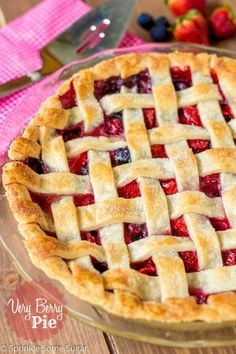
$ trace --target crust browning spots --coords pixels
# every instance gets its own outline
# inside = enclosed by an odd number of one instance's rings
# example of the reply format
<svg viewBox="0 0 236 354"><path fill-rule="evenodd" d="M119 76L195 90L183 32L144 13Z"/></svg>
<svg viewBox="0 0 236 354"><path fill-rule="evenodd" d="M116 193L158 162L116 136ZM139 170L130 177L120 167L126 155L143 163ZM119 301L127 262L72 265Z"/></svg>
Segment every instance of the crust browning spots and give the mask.
<svg viewBox="0 0 236 354"><path fill-rule="evenodd" d="M24 164L20 162L11 162L4 165L3 170L3 181L4 185L7 185L11 183L19 183L24 185L37 186L40 184L40 176L27 166Z"/></svg>

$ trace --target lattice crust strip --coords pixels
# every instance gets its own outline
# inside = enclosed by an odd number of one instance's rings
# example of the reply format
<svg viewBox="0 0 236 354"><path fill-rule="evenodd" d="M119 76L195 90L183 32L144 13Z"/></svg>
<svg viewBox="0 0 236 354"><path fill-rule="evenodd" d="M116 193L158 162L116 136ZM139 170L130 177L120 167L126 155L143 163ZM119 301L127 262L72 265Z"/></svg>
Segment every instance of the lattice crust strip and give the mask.
<svg viewBox="0 0 236 354"><path fill-rule="evenodd" d="M74 88L76 106L64 110L58 95L48 99L20 137L12 143L9 152L10 161L4 166L3 181L11 207L17 220L32 261L50 276L60 280L70 292L121 316L169 321L197 320L216 321L236 319L236 295L227 292L236 290L236 265L224 266L221 252L236 249L236 215L234 208L236 201L236 151L234 141L236 137L236 124L233 119L227 124L220 107L221 93L212 78L211 69L215 71L223 93L232 112L236 118L236 62L230 59L201 54L173 53L168 55L152 54L134 54L105 61L92 68L80 72L62 86L59 96ZM122 111L124 137L86 136L65 141L57 131L82 123L86 134L104 122L104 114L108 116ZM209 197L200 190L199 179L216 173L220 173L221 197ZM119 92L105 95L98 100L94 93L94 86L97 80L106 80L113 77L123 81ZM176 92L171 73L171 67L191 68L192 86ZM124 223L146 224L148 237L126 244L125 239ZM137 85L129 88L124 84L126 79L147 70L150 75L151 88L149 93L140 93ZM197 105L202 126L188 125L179 122L178 109ZM77 175L70 172L69 159L87 152L89 175ZM62 196L51 205L52 217L32 201L31 193L46 195L50 194ZM112 168L110 152L125 148L129 149L132 162ZM190 237L169 236L171 219L184 218ZM187 273L179 252L197 252L199 271ZM142 262L151 258L157 270L156 277L142 274L132 268L133 263ZM139 183L140 196L130 199L119 197L117 190L134 181ZM41 158L48 167L49 173L37 174L24 162L29 158ZM194 154L187 141L197 140L210 140L211 149ZM209 296L207 304L199 305L189 295L190 288L203 290ZM172 195L165 195L159 180L175 179L179 191ZM76 207L72 197L79 194L94 194L94 204ZM231 229L216 232L208 218L229 219ZM147 130L143 109L154 109L158 126ZM82 239L82 233L99 229L101 246ZM166 158L153 158L151 146L156 144L165 145ZM96 270L91 257L102 263L106 263L108 270L101 274ZM47 232L56 233L56 238L49 236Z"/></svg>

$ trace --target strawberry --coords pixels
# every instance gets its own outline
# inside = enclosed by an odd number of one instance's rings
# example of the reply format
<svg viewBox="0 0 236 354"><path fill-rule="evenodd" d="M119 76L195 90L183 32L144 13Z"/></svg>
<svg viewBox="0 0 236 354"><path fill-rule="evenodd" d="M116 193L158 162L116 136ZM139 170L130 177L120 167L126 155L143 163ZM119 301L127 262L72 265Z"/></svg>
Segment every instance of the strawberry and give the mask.
<svg viewBox="0 0 236 354"><path fill-rule="evenodd" d="M207 45L208 43L209 45L209 39L208 28L206 20L198 10L189 10L186 15L179 18L175 21L173 28L173 32L174 36L177 41L198 43Z"/></svg>
<svg viewBox="0 0 236 354"><path fill-rule="evenodd" d="M220 39L226 39L232 37L236 32L236 18L231 7L228 5L222 5L214 10L211 16L209 21L209 25L211 33L215 38Z"/></svg>
<svg viewBox="0 0 236 354"><path fill-rule="evenodd" d="M189 10L194 9L198 10L203 14L205 14L206 10L206 0L165 0L166 5L168 6L175 16L177 16L177 17L185 15Z"/></svg>

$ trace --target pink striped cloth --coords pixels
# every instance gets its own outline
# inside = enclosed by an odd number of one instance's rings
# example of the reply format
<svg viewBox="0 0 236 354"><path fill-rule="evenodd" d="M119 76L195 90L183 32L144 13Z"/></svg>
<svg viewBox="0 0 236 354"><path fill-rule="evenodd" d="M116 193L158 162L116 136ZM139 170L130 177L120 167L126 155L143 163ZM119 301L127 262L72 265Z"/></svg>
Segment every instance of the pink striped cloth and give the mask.
<svg viewBox="0 0 236 354"><path fill-rule="evenodd" d="M41 61L39 55L39 51L48 43L71 24L91 10L90 7L80 0L44 0L38 5L0 30L0 46L1 50L0 61L0 83L2 83L38 69L41 67ZM27 88L0 100L0 132L4 127L4 122L6 122L7 116L20 102L27 94L30 95L31 88ZM126 47L143 43L141 39L127 32L120 44L121 47Z"/></svg>

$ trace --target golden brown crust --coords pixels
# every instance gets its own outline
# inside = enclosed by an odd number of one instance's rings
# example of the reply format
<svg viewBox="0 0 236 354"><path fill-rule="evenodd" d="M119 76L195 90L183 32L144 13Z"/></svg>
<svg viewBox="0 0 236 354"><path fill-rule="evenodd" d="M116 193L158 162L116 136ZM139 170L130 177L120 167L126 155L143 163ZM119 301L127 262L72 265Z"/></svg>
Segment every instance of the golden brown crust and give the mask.
<svg viewBox="0 0 236 354"><path fill-rule="evenodd" d="M236 64L234 60L201 54L196 56L190 53L148 54L132 54L107 60L89 69L84 70L63 84L57 93L62 96L73 84L77 100L87 131L103 122L102 108L109 113L124 110L124 121L126 140L101 139L97 142L90 138L76 139L63 145L63 139L55 139L54 131L78 122L78 116L69 110L63 109L58 96L51 97L44 103L36 116L25 129L24 133L11 144L9 156L12 161L3 167L3 180L10 206L19 225L19 229L32 262L50 277L59 280L69 292L114 314L124 317L171 322L196 321L216 322L236 320L236 294L228 290L236 290L236 266L223 267L219 250L236 248L236 216L232 211L235 204L235 181L231 175L236 173L236 163L233 125L227 125L221 118L217 101L220 97L217 87L209 80L210 68L216 71L224 93L234 114L236 114L236 96L234 88L236 83ZM120 75L123 79L136 74L148 68L154 83L152 95L142 95L125 91L103 98L100 105L93 97L94 81ZM96 183L96 204L85 207L74 208L70 196L81 191L89 194L91 187L88 176L77 176L70 173L66 159L87 150L100 152L91 155L91 184ZM39 193L54 193L68 196L54 206L52 216L60 215L66 224L66 208L71 211L71 224L75 233L69 242L63 227L58 234L58 239L48 236L46 232L55 232L55 222L31 199L29 191ZM162 236L155 237L155 232L160 236L169 223L169 216L178 217L183 211L188 214L186 220L188 228L192 230L192 239L185 242L182 238ZM146 222L152 237L129 244L127 248L122 240L122 222L141 222ZM194 87L176 93L170 81L169 66L190 66L193 75ZM195 180L212 173L222 173L222 198L208 198L199 191ZM201 117L204 121L204 128L184 126L182 130L177 120L177 108L198 103ZM208 286L209 293L223 291L220 284L225 284L225 292L209 296L207 304L198 305L192 296L188 296L187 284L194 287L198 284L208 283L210 277L216 283ZM132 163L112 169L104 151L124 147L128 144L131 152ZM186 274L177 252L198 249L202 272ZM122 186L138 178L142 192L142 197L124 201L118 198L113 186ZM160 270L158 278L142 274L129 267L129 262L144 260L152 256ZM45 175L38 175L23 163L27 157L37 158L45 156L55 172ZM204 216L200 215L202 210L204 215L222 217L224 210L234 229L216 233L208 224ZM155 106L159 106L156 113L161 126L147 131L141 116L141 109ZM79 239L79 230L88 230L103 226L103 247ZM213 149L194 156L186 144L187 139L211 139ZM166 199L162 193L157 179L173 178L176 173L179 193ZM168 144L167 152L170 160L164 159L150 160L151 154L149 141L153 144ZM102 274L91 268L90 255L101 262L114 260L114 265ZM155 222L153 198L162 200L161 223ZM107 177L108 191L99 180L99 174ZM168 285L176 282L177 276L184 285L180 289L176 283L171 290ZM202 237L204 230L196 227L198 220L208 233L206 238ZM111 243L109 235L113 231L119 244ZM55 151L54 159L62 159L54 165L50 159L51 151ZM169 270L166 282L164 270L172 266L173 274ZM173 290L173 297L167 298L165 293ZM102 198L108 192L109 198ZM207 117L206 108L211 115ZM209 262L209 253L213 257ZM178 152L181 147L182 157ZM137 142L137 131L140 137Z"/></svg>

